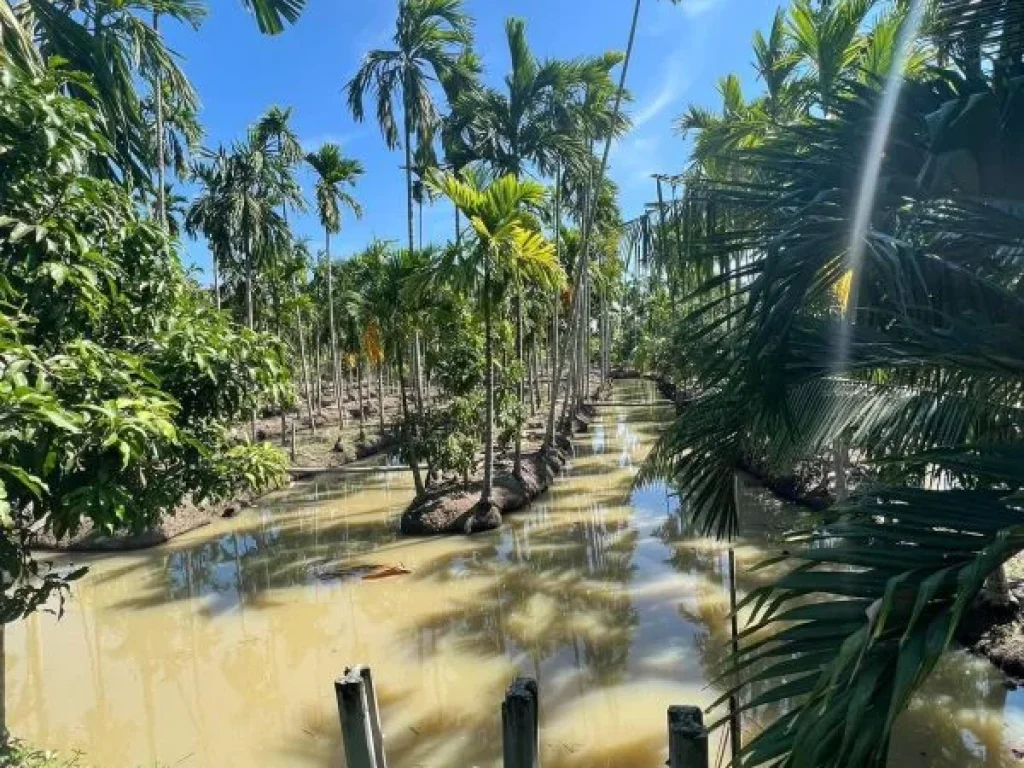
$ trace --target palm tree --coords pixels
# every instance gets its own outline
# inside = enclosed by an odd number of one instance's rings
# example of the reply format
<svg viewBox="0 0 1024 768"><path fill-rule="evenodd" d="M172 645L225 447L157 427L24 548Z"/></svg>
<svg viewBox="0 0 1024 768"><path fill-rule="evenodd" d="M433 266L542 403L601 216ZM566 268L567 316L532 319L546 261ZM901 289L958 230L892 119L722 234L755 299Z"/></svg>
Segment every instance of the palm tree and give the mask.
<svg viewBox="0 0 1024 768"><path fill-rule="evenodd" d="M738 692L769 686L743 707L788 703L785 712L746 748L743 765L884 766L895 719L949 647L968 608L1007 559L1024 550L1017 499L1024 488L1020 371L1024 370L1020 270L1006 255L1017 248L1024 225L1021 134L1008 127L1024 116L1021 85L995 75L1003 48L1024 49L1007 4L948 1L939 6L955 32L947 44L989 76L967 84L953 68L908 84L891 126L869 225L851 244L863 158L868 155L882 97L878 85L851 71L811 99L823 109L783 123L758 147L729 149L729 173L699 180L700 208L717 212L694 229L701 248L690 253L727 267L705 281L683 333L688 368L703 390L656 448L644 474L669 476L687 497L688 509L703 530L727 536L738 525L733 483L736 466L755 461L780 473L805 460L828 456L839 438L872 469L874 479L831 507L787 545L787 567L773 583L747 596L755 614L748 632L764 641L746 643L725 673L739 676ZM723 287L727 304L741 307L723 324ZM978 12L994 26L978 36ZM864 256L850 263L854 248Z"/></svg>
<svg viewBox="0 0 1024 768"><path fill-rule="evenodd" d="M386 243L374 242L362 257L367 272L363 294L365 310L373 325L379 329L383 346L391 352L397 364L398 381L403 427L400 432L405 455L413 475L415 489L418 497L426 491L420 467L415 436L409 433L410 411L405 383L406 375L405 351L410 339L410 325L416 325L416 298L407 288L414 278L424 272L424 252L389 249ZM382 384L379 370L378 393L382 397Z"/></svg>
<svg viewBox="0 0 1024 768"><path fill-rule="evenodd" d="M860 33L862 25L877 0L845 0L813 7L810 0L796 0L790 14L787 32L795 54L799 59L801 73L813 87L814 101L827 115L845 75L861 57L866 40Z"/></svg>
<svg viewBox="0 0 1024 768"><path fill-rule="evenodd" d="M291 24L296 22L304 9L306 0L242 0L244 8L254 14L260 31L265 34L277 34L283 31L285 24Z"/></svg>
<svg viewBox="0 0 1024 768"><path fill-rule="evenodd" d="M228 152L221 146L215 153L207 153L207 160L194 164L191 170L191 178L199 183L201 191L193 200L184 219L185 232L194 237L200 234L205 236L211 252L213 287L216 308L221 310L220 270L233 258L232 239L228 214L225 208L225 198L228 179Z"/></svg>
<svg viewBox="0 0 1024 768"><path fill-rule="evenodd" d="M394 37L395 48L388 50L373 50L366 55L360 69L347 85L348 102L354 118L359 122L365 118L364 99L373 91L378 123L388 148L393 150L401 144L404 148L407 197L407 240L410 251L415 248L414 230L413 135L431 135L439 121L438 111L430 91L430 80L435 79L443 83L460 68L460 52L471 43L471 19L462 11L462 0L400 0ZM413 364L418 408L422 411L423 398L419 338L416 334ZM394 108L400 100L402 117L401 139Z"/></svg>
<svg viewBox="0 0 1024 768"><path fill-rule="evenodd" d="M531 279L552 289L564 283L564 274L554 257L554 247L536 230L536 220L531 212L543 204L547 193L543 185L530 181L522 181L509 174L484 187L473 176L467 175L460 179L451 174L433 173L428 178L428 184L453 202L472 223L475 239L467 248L456 250L455 256L462 261L452 268L474 275L482 274L481 294L485 331L486 425L484 441L484 480L477 516L492 516L494 416L493 306L495 302L494 285L502 283L493 278Z"/></svg>
<svg viewBox="0 0 1024 768"><path fill-rule="evenodd" d="M341 231L341 208L346 206L357 218L362 216L362 207L348 190L364 172L361 163L353 159L345 158L337 144L326 143L318 150L307 155L306 160L317 175L315 194L319 220L325 231L325 258L327 263L326 276L328 295L328 320L332 362L332 374L339 415L339 426L344 423L337 331L334 314L333 271L331 267L330 236Z"/></svg>
<svg viewBox="0 0 1024 768"><path fill-rule="evenodd" d="M581 63L556 60L539 61L529 48L526 38L526 24L521 19L509 18L506 23L506 34L511 62L511 70L505 79L507 93L491 88L469 89L456 100L457 110L468 117L465 132L474 151L487 162L495 174L510 174L520 177L530 162L545 172L552 170L558 161L581 164L585 161L586 145L580 141L570 125L547 120L552 99L565 100L571 98L573 88L582 85L588 70Z"/></svg>
<svg viewBox="0 0 1024 768"><path fill-rule="evenodd" d="M151 186L149 168L156 163L153 134L145 124L138 88L140 82L150 83L158 94L169 88L183 101L194 107L198 104L196 94L173 54L165 45L159 34L140 17L138 13L159 14L164 17L198 28L205 14L203 6L189 0L148 0L128 6L96 0L81 2L52 2L45 0L23 0L15 5L14 12L44 61L59 57L66 62L68 69L87 73L92 81L92 89L74 88L74 95L97 109L103 117L102 129L115 148L116 168L99 168L95 170L112 175L123 175L135 186Z"/></svg>
<svg viewBox="0 0 1024 768"><path fill-rule="evenodd" d="M0 48L16 62L29 63L59 58L67 63L67 69L87 73L92 80L92 89L74 88L75 96L95 106L103 116L103 128L116 150L116 168L99 169L111 174L121 172L135 185L148 184L150 166L155 164L157 172L153 185L159 198L164 182L159 157L163 157L162 118L164 93L174 93L177 100L195 109L198 105L193 88L160 36L159 21L166 18L198 28L207 12L200 0L141 0L128 4L97 0L21 0L3 4L0 16ZM244 8L254 13L260 31L274 35L298 19L306 0L242 0ZM147 130L137 84L149 82L153 95L156 131Z"/></svg>
<svg viewBox="0 0 1024 768"><path fill-rule="evenodd" d="M276 106L271 106L257 121L252 130L253 140L268 152L274 153L285 163L291 165L297 164L303 160L304 154L300 140L291 126L292 108L283 108Z"/></svg>

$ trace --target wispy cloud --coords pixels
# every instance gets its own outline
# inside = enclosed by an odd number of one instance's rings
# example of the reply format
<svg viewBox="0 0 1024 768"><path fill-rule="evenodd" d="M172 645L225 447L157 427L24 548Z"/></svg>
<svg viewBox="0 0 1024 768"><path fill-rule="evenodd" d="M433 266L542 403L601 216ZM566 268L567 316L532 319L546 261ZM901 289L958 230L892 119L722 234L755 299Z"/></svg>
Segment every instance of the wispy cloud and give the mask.
<svg viewBox="0 0 1024 768"><path fill-rule="evenodd" d="M633 117L633 124L635 129L639 129L662 114L666 109L674 105L690 86L693 79L691 67L687 67L684 56L679 52L667 58L664 67L666 75L661 87L653 97L639 108Z"/></svg>

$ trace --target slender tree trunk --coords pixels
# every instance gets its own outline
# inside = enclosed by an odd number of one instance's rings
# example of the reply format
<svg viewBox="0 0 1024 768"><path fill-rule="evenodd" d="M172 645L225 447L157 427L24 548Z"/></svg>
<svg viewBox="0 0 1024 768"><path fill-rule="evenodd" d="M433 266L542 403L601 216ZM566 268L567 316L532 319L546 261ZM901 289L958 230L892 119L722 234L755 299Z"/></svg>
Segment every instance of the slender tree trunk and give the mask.
<svg viewBox="0 0 1024 768"><path fill-rule="evenodd" d="M247 326L250 331L254 331L254 308L253 285L253 269L251 249L251 244L247 238L246 243L245 265L246 277L246 300ZM256 440L256 406L254 405L251 411L250 417L251 437L254 443Z"/></svg>
<svg viewBox="0 0 1024 768"><path fill-rule="evenodd" d="M165 176L164 105L162 90L162 77L158 67L154 80L155 128L156 137L157 205L158 212L157 219L160 229L167 231ZM159 13L154 10L152 18L152 26L155 37L159 37Z"/></svg>
<svg viewBox="0 0 1024 768"><path fill-rule="evenodd" d="M459 207L453 204L455 220L455 242L457 247L461 247L462 236L461 229L461 223Z"/></svg>
<svg viewBox="0 0 1024 768"><path fill-rule="evenodd" d="M841 435L835 438L833 445L833 463L835 478L834 488L837 501L844 501L848 497L847 474L847 469L849 465L848 449L845 436Z"/></svg>
<svg viewBox="0 0 1024 768"><path fill-rule="evenodd" d="M608 376L608 351L608 309L607 284L602 284L600 291L599 300L600 328L599 326L600 338L600 380L603 384ZM603 275L603 270L605 258L603 251L599 255L599 263Z"/></svg>
<svg viewBox="0 0 1024 768"><path fill-rule="evenodd" d="M585 292L586 311L584 316L585 326L581 341L581 366L583 378L581 390L583 401L589 400L590 396L591 342L592 300L592 281L588 279ZM586 256L588 262L590 257L588 252Z"/></svg>
<svg viewBox="0 0 1024 768"><path fill-rule="evenodd" d="M625 84L634 46L637 26L642 0L635 0L628 42L618 85L613 112L613 120L620 114L622 100L625 90ZM610 136L606 141L598 174L595 189L600 190L606 173L612 140ZM585 253L589 248L593 218L592 209L585 217L582 237L581 252ZM566 342L565 351L558 363L558 369L555 374L555 382L561 379L565 358L571 348L569 344L573 341L570 337ZM577 264L573 282L577 289L582 286L583 278L583 259ZM557 394L558 387L556 383L555 390Z"/></svg>
<svg viewBox="0 0 1024 768"><path fill-rule="evenodd" d="M559 380L562 370L559 358L559 312L561 300L561 296L556 292L554 303L552 321L552 334L550 388L550 400L545 435L545 444L549 446L553 444L555 423L556 405L559 387ZM555 239L556 261L561 264L561 166L559 163L556 167L556 178L554 203L555 209Z"/></svg>
<svg viewBox="0 0 1024 768"><path fill-rule="evenodd" d="M405 376L404 355L401 341L398 346L398 384L400 391L400 400L403 418L405 423L403 434L405 438L408 462L413 474L414 483L417 497L421 496L425 491L422 477L415 452L415 447L408 437L409 410L404 380Z"/></svg>
<svg viewBox="0 0 1024 768"><path fill-rule="evenodd" d="M287 411L286 404L283 397L279 406L281 410L280 417L280 434L281 446L284 447L288 445L287 420ZM274 301L277 306L277 314L278 336L282 343L284 342L284 331L282 315L279 301Z"/></svg>
<svg viewBox="0 0 1024 768"><path fill-rule="evenodd" d="M356 366L356 371L358 391L359 425L359 439L365 440L365 411L363 393L363 363L362 358L358 358Z"/></svg>
<svg viewBox="0 0 1024 768"><path fill-rule="evenodd" d="M330 231L325 228L325 236L326 248L325 252L326 264L326 276L328 295L328 315L330 347L332 366L332 376L339 420L339 428L344 428L345 421L341 387L341 372L339 364L337 337L334 312L332 266L330 252Z"/></svg>
<svg viewBox="0 0 1024 768"><path fill-rule="evenodd" d="M485 358L486 417L484 443L484 468L483 487L480 506L486 510L492 502L494 449L494 378L492 324L491 272L490 255L486 254L484 262L484 287Z"/></svg>
<svg viewBox="0 0 1024 768"><path fill-rule="evenodd" d="M532 348L531 364L533 389L532 398L535 405L532 411L534 415L542 408L541 376L537 335L537 331L535 330Z"/></svg>
<svg viewBox="0 0 1024 768"><path fill-rule="evenodd" d="M411 144L412 134L410 118L408 81L404 89L404 128L405 170L407 190L407 221L408 247L411 255L415 250L414 233L414 218ZM418 414L422 419L423 411L423 393L421 373L420 346L420 334L418 330L414 334L413 372L414 378L414 389Z"/></svg>
<svg viewBox="0 0 1024 768"><path fill-rule="evenodd" d="M384 404L383 363L383 359L377 363L377 386L378 408L378 417L380 434L383 436L385 432Z"/></svg>
<svg viewBox="0 0 1024 768"><path fill-rule="evenodd" d="M296 331L300 353L301 371L304 387L304 395L310 422L311 435L316 436L316 421L313 408L313 396L305 338L302 312L301 307L296 307ZM293 292L298 299L298 291L297 286L293 281Z"/></svg>
<svg viewBox="0 0 1024 768"><path fill-rule="evenodd" d="M525 375L526 377L523 337L523 314L521 285L518 285L515 299L516 307L516 352L519 371L519 376L517 384L517 392L518 406L521 414L524 410L526 393L525 386ZM516 477L521 477L522 471L522 424L517 424L515 439L513 472Z"/></svg>
<svg viewBox="0 0 1024 768"><path fill-rule="evenodd" d="M218 261L215 250L211 252L212 262L212 271L215 301L215 305L218 312L221 310L221 294L219 282L219 276Z"/></svg>
<svg viewBox="0 0 1024 768"><path fill-rule="evenodd" d="M578 320L582 313L579 306L582 302L582 295L578 291L574 297L569 315L570 321L567 331L564 350L561 354L562 361L567 360L568 370L566 380L566 392L562 402L559 420L559 424L563 425L568 421L571 409L575 400L578 387L578 342L577 338L581 330ZM571 322L574 318L578 322Z"/></svg>
<svg viewBox="0 0 1024 768"><path fill-rule="evenodd" d="M537 402L534 396L535 390L535 380L533 364L532 350L532 346L526 346L524 361L523 372L525 379L525 395L528 399L530 416L531 418L536 415Z"/></svg>

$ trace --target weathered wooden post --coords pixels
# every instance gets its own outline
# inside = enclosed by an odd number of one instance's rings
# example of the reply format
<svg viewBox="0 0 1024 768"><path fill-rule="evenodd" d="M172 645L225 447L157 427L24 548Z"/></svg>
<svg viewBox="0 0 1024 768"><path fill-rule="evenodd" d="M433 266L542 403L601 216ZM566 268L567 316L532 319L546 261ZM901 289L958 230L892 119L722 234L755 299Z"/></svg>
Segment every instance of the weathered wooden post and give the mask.
<svg viewBox="0 0 1024 768"><path fill-rule="evenodd" d="M291 423L290 432L290 455L291 461L294 465L296 458L296 424L294 419Z"/></svg>
<svg viewBox="0 0 1024 768"><path fill-rule="evenodd" d="M671 706L668 710L669 748L669 768L709 768L708 740L708 734L703 722L703 715L700 707L688 706Z"/></svg>
<svg viewBox="0 0 1024 768"><path fill-rule="evenodd" d="M377 703L370 670L364 666L356 666L346 670L345 675L334 682L342 732L347 768L386 768Z"/></svg>
<svg viewBox="0 0 1024 768"><path fill-rule="evenodd" d="M377 768L388 768L384 750L378 703L371 672L369 666L360 666L358 669L363 683L371 731Z"/></svg>
<svg viewBox="0 0 1024 768"><path fill-rule="evenodd" d="M539 708L538 687L535 680L528 678L516 678L508 689L502 707L504 768L539 768Z"/></svg>

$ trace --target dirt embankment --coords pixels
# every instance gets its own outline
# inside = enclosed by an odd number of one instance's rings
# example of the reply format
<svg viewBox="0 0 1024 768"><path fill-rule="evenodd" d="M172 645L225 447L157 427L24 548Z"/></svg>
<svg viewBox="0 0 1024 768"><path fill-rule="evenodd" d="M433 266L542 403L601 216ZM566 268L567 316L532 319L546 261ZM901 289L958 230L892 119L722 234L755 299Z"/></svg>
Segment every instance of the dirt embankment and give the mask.
<svg viewBox="0 0 1024 768"><path fill-rule="evenodd" d="M491 530L501 525L503 515L523 508L545 491L567 463L568 455L562 448L551 447L523 456L519 476L509 471L494 478L491 506L481 506L482 479L466 485L451 483L433 488L412 504L403 514L401 520L401 532L410 535L465 534Z"/></svg>
<svg viewBox="0 0 1024 768"><path fill-rule="evenodd" d="M559 476L572 454L571 433L586 431L596 414L596 408L588 402L571 418L571 428L557 434L553 446L534 443L532 450L524 451L519 475L506 463L496 469L490 505L480 501L483 483L479 473L468 485L454 480L430 489L411 503L401 517L401 532L410 535L442 535L479 533L501 527L503 515L521 510L547 490L555 478ZM596 388L594 400L605 400L610 397L611 383Z"/></svg>
<svg viewBox="0 0 1024 768"><path fill-rule="evenodd" d="M281 414L267 416L256 421L257 440L277 444L293 458L289 474L296 479L327 471L392 450L397 444L397 438L387 427L400 410L397 396L384 397L385 432L379 430L379 411L375 399L367 398L364 404L364 428L360 428L354 394L348 393L345 426L341 428L336 404L329 400L325 401L324 415L316 415L316 430L311 428L308 416L294 412L285 413L283 437ZM185 533L205 526L217 518L234 516L253 504L260 496L242 492L235 498L223 502L198 504L188 500L150 529L140 532L125 531L109 534L97 530L86 521L76 534L58 540L49 532L39 533L32 546L41 551L111 552L139 550L157 546ZM240 439L244 439L249 425L241 425L236 428ZM290 444L294 433L295 445Z"/></svg>

